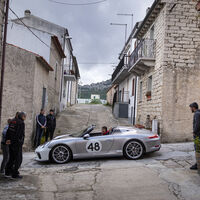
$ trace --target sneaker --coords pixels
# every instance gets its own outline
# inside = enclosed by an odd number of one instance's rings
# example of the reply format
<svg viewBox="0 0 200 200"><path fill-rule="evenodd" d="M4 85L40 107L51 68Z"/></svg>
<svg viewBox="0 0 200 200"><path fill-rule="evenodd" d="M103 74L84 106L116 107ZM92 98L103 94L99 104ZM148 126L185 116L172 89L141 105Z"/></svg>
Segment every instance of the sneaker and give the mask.
<svg viewBox="0 0 200 200"><path fill-rule="evenodd" d="M195 164L189 168L191 169L189 170L197 170L198 168L197 167L197 163Z"/></svg>
<svg viewBox="0 0 200 200"><path fill-rule="evenodd" d="M24 177L20 175L14 175L13 174L12 179L22 179Z"/></svg>
<svg viewBox="0 0 200 200"><path fill-rule="evenodd" d="M8 178L12 176L11 175L10 173L5 173L5 175L4 176Z"/></svg>

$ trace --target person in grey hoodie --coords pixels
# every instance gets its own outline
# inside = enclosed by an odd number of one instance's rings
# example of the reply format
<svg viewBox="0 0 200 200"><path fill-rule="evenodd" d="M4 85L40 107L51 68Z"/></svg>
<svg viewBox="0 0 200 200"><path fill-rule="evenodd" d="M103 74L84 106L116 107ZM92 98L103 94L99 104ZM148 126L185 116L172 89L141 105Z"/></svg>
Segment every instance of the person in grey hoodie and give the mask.
<svg viewBox="0 0 200 200"><path fill-rule="evenodd" d="M5 168L7 163L9 159L9 146L10 145L6 144L6 134L9 127L9 126L11 119L8 119L7 124L4 128L2 134L1 147L3 155L3 159L1 165L0 173L3 174L5 173Z"/></svg>
<svg viewBox="0 0 200 200"><path fill-rule="evenodd" d="M193 114L194 112L193 123L193 138L195 139L196 137L200 137L200 112L198 104L195 102L191 104L190 103L190 108L192 112ZM194 165L189 168L192 170L197 170L197 163L194 164ZM195 149L196 151L196 148Z"/></svg>

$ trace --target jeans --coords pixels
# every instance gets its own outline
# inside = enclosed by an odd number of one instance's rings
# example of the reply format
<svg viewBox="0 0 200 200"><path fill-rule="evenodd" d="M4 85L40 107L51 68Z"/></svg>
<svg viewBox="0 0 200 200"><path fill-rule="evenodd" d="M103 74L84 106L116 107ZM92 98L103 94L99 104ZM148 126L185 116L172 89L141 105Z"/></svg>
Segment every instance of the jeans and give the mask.
<svg viewBox="0 0 200 200"><path fill-rule="evenodd" d="M35 139L36 141L35 142L36 146L39 146L41 141L42 136L44 131L45 130L40 127L37 127L36 134L36 138Z"/></svg>
<svg viewBox="0 0 200 200"><path fill-rule="evenodd" d="M55 129L51 129L47 128L46 133L46 138L45 136L46 140L45 138L46 142L47 142L50 135L50 140L54 139L53 138L54 133Z"/></svg>
<svg viewBox="0 0 200 200"><path fill-rule="evenodd" d="M2 143L1 146L2 151L3 155L3 160L2 160L0 172L3 173L4 173L7 162L8 164L9 158L9 145L7 145Z"/></svg>
<svg viewBox="0 0 200 200"><path fill-rule="evenodd" d="M6 166L5 170L5 174L8 175L12 175L13 177L17 177L15 176L19 175L19 169L22 163L22 145L20 144L11 144L9 147L9 153L10 155L9 160Z"/></svg>

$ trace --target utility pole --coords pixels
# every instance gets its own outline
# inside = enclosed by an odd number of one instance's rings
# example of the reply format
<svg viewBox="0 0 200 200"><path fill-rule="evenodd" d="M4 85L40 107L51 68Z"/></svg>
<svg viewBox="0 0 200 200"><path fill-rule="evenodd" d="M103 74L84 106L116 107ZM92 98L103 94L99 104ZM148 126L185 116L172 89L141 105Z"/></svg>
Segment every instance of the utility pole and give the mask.
<svg viewBox="0 0 200 200"><path fill-rule="evenodd" d="M7 0L6 3L6 8L4 24L4 33L3 40L2 55L2 59L1 74L0 89L0 125L1 127L2 115L2 107L3 91L4 76L5 66L5 58L6 48L7 32L8 17L9 7L9 0Z"/></svg>

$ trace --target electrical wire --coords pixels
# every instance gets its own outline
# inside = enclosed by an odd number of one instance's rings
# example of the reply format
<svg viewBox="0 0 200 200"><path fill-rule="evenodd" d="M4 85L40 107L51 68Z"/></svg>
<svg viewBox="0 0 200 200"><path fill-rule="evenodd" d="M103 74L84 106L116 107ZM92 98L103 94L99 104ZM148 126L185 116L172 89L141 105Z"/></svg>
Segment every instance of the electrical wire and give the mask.
<svg viewBox="0 0 200 200"><path fill-rule="evenodd" d="M77 6L82 6L93 5L105 2L108 0L101 0L93 2L83 3L71 3L63 2L55 0L47 0L50 2L64 5Z"/></svg>
<svg viewBox="0 0 200 200"><path fill-rule="evenodd" d="M39 41L40 39L40 43L41 42L48 47L51 48L48 44L47 44L40 38L31 30L32 29L28 27L19 17L11 8L9 8L12 13L16 16L18 20L20 20L23 25L35 36Z"/></svg>
<svg viewBox="0 0 200 200"><path fill-rule="evenodd" d="M113 65L118 63L97 63L93 62L95 63L91 62L85 63L86 62L83 63L79 62L79 64L84 65Z"/></svg>

